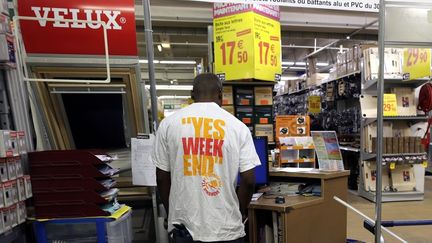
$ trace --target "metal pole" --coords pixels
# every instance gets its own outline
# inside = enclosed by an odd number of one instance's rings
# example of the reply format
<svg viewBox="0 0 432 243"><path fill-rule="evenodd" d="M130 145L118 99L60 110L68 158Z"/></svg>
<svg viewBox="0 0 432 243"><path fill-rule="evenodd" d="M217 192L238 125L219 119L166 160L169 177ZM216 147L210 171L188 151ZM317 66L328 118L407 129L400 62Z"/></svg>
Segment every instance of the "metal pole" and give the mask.
<svg viewBox="0 0 432 243"><path fill-rule="evenodd" d="M385 0L380 0L379 25L379 33L378 37L379 45L379 76L377 84L378 105L377 110L377 140L376 167L377 171L376 180L375 217L375 243L381 242L382 201L382 168L383 146L383 112L384 80L384 67L385 35Z"/></svg>
<svg viewBox="0 0 432 243"><path fill-rule="evenodd" d="M154 51L152 29L150 9L150 4L149 0L143 0L144 16L144 28L145 34L148 65L149 80L150 86L151 106L153 126L153 132L157 131L158 125L158 115L157 102L156 85L154 71ZM154 221L155 226L156 240L159 243L160 239L158 221L158 211L156 194L157 192L156 187L151 188L152 196L152 201Z"/></svg>
<svg viewBox="0 0 432 243"><path fill-rule="evenodd" d="M143 0L144 14L144 25L145 37L147 45L146 45L148 65L149 80L150 85L151 105L152 116L153 126L153 131L156 131L158 126L157 96L156 91L156 85L154 71L154 48L153 41L152 28L150 10L150 5L149 0Z"/></svg>

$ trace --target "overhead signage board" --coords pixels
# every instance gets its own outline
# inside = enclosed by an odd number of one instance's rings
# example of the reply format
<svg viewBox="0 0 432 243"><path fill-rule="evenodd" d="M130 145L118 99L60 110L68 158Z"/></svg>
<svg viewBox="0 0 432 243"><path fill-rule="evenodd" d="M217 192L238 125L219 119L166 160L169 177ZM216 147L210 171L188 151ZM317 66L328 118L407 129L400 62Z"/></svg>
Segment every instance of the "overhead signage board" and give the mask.
<svg viewBox="0 0 432 243"><path fill-rule="evenodd" d="M290 7L307 8L325 9L334 10L354 11L369 12L379 12L379 0L188 0L191 1L209 2L216 3L234 3L251 4L255 3L259 4L274 5Z"/></svg>
<svg viewBox="0 0 432 243"><path fill-rule="evenodd" d="M221 80L226 81L248 79L254 79L266 81L280 81L281 75L281 35L279 19L280 17L279 7L253 4L215 4L213 9L214 21L214 42L215 64L215 72Z"/></svg>
<svg viewBox="0 0 432 243"><path fill-rule="evenodd" d="M35 0L27 0L23 1L17 1L18 5L18 12L19 16L37 17L42 19L36 21L26 20L21 20L20 25L26 52L30 54L61 54L96 55L105 55L104 44L104 37L102 25L97 23L65 22L64 19L79 20L104 21L107 25L107 35L110 55L129 56L137 56L136 26L135 19L135 2L131 0L116 1L112 0L77 0L71 1L61 0L57 1ZM57 21L47 21L42 18L53 18Z"/></svg>

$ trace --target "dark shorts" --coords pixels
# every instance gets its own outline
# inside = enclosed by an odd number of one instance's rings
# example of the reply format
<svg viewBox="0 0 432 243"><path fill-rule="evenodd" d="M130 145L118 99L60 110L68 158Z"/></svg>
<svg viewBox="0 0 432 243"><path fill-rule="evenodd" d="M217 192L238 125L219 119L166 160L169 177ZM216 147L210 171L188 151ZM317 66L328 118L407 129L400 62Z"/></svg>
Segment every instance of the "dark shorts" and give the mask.
<svg viewBox="0 0 432 243"><path fill-rule="evenodd" d="M176 227L170 234L170 243L204 243L200 241L194 241L189 233L185 227L181 225L180 226L176 225L175 227ZM228 241L216 241L213 243L244 243L243 237L239 239Z"/></svg>

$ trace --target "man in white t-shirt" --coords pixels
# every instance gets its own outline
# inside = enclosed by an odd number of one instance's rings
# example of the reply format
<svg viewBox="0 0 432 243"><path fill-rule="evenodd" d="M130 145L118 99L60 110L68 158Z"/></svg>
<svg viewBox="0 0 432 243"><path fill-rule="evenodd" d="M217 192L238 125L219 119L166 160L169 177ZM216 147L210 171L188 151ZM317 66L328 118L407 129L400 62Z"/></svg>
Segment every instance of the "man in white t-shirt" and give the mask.
<svg viewBox="0 0 432 243"><path fill-rule="evenodd" d="M245 235L243 221L247 213L247 208L252 196L255 180L254 167L261 165L249 130L243 123L220 107L222 99L222 84L214 74L202 74L195 77L192 94L195 103L164 119L161 123L156 135L153 154L151 158L157 168L157 185L163 203L168 212L168 231L173 233L174 242L242 242ZM240 171L240 185L236 194L237 176Z"/></svg>

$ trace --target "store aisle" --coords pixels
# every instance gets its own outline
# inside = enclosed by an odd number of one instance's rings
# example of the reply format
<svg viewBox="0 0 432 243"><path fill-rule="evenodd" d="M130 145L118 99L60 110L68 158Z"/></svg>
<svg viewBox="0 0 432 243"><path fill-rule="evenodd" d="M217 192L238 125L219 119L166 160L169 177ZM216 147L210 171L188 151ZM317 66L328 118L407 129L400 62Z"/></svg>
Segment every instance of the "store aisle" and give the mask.
<svg viewBox="0 0 432 243"><path fill-rule="evenodd" d="M399 220L432 219L432 176L427 176L425 182L425 201L409 202L403 202L383 203L383 220ZM389 228L395 233L409 242L422 243L431 242L432 234L432 226L413 226L411 227L401 227ZM363 220L356 214L350 210L348 212L348 228L347 230L348 238L360 240L367 242L373 242L374 240L373 235L363 228ZM370 217L374 219L374 204L369 201L351 193L348 194L348 202L355 207ZM385 242L398 242L397 240L385 233Z"/></svg>

